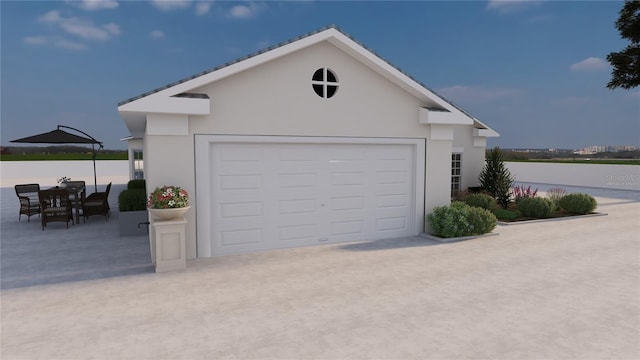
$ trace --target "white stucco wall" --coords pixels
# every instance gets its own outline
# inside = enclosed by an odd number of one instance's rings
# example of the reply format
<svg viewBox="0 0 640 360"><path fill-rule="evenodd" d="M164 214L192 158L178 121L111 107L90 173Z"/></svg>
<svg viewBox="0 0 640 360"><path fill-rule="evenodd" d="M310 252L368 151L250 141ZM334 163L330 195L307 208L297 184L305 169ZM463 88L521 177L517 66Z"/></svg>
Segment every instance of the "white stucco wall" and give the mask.
<svg viewBox="0 0 640 360"><path fill-rule="evenodd" d="M191 131L197 133L283 135L326 136L415 137L425 137L427 127L418 124L418 108L425 105L379 75L328 43L322 43L278 59L194 91L208 94L212 100L212 115L191 121ZM340 86L335 96L330 99L323 99L314 93L311 86L311 76L317 69L328 66L337 75Z"/></svg>
<svg viewBox="0 0 640 360"><path fill-rule="evenodd" d="M195 224L196 221L195 210L197 199L195 195L195 185L193 143L193 136L182 136L148 135L145 139L145 171L146 185L149 192L158 187L166 185L173 185L183 187L190 195L190 204L192 208L185 216L188 223L186 230L186 239L188 239L187 250L187 258L196 258L196 252L195 241L196 237Z"/></svg>

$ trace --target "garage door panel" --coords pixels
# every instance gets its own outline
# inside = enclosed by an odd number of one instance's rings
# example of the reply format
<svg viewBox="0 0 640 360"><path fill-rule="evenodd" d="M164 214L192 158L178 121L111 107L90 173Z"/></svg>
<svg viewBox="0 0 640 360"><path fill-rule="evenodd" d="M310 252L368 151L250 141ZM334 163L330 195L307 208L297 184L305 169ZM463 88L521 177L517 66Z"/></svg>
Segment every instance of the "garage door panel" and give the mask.
<svg viewBox="0 0 640 360"><path fill-rule="evenodd" d="M317 186L317 182L318 174L315 172L294 172L290 173L278 173L278 185L281 189L300 188L311 188Z"/></svg>
<svg viewBox="0 0 640 360"><path fill-rule="evenodd" d="M282 215L287 214L300 214L315 213L317 210L317 199L313 198L302 199L282 200L278 201L278 213Z"/></svg>
<svg viewBox="0 0 640 360"><path fill-rule="evenodd" d="M317 160L317 154L314 149L310 147L305 149L301 149L297 148L294 144L288 145L279 145L277 151L277 159L284 163L289 163L298 166L303 166L306 164L311 164Z"/></svg>
<svg viewBox="0 0 640 360"><path fill-rule="evenodd" d="M220 232L221 243L223 247L236 247L241 245L258 244L263 242L263 229L259 228L253 228L246 229L221 231Z"/></svg>
<svg viewBox="0 0 640 360"><path fill-rule="evenodd" d="M398 217L389 217L377 218L375 223L375 227L376 231L380 232L401 231L405 231L407 228L408 222L406 217L402 216Z"/></svg>
<svg viewBox="0 0 640 360"><path fill-rule="evenodd" d="M403 183L398 183L396 184L376 184L373 188L376 194L380 196L385 195L395 195L402 194L408 195L412 194L406 190L409 184Z"/></svg>
<svg viewBox="0 0 640 360"><path fill-rule="evenodd" d="M346 194L348 195L342 196L331 197L329 203L329 210L335 211L338 210L359 210L364 209L365 205L365 198L364 194L360 195L350 194Z"/></svg>
<svg viewBox="0 0 640 360"><path fill-rule="evenodd" d="M315 241L318 237L318 233L317 224L313 223L301 223L303 224L287 225L283 225L279 226L279 240L288 242L293 241L308 241L310 240Z"/></svg>
<svg viewBox="0 0 640 360"><path fill-rule="evenodd" d="M261 189L263 186L263 178L261 174L239 174L237 175L220 175L219 180L220 190L226 191L231 190L240 190Z"/></svg>
<svg viewBox="0 0 640 360"><path fill-rule="evenodd" d="M331 236L337 236L344 237L349 236L364 235L365 224L364 220L348 220L344 221L335 221L330 224Z"/></svg>
<svg viewBox="0 0 640 360"><path fill-rule="evenodd" d="M331 175L331 185L364 185L366 180L366 175L364 171L346 171L342 172L333 172Z"/></svg>
<svg viewBox="0 0 640 360"><path fill-rule="evenodd" d="M387 194L381 195L376 196L376 206L379 208L405 207L409 205L408 194Z"/></svg>
<svg viewBox="0 0 640 360"><path fill-rule="evenodd" d="M235 144L229 143L222 147L218 147L217 155L219 163L225 163L229 165L234 164L242 165L249 162L250 163L258 164L264 161L260 145L242 144Z"/></svg>
<svg viewBox="0 0 640 360"><path fill-rule="evenodd" d="M410 173L405 170L398 170L394 171L390 170L378 170L375 175L375 179L377 184L407 184L410 180Z"/></svg>
<svg viewBox="0 0 640 360"><path fill-rule="evenodd" d="M263 215L263 202L248 201L246 202L238 202L220 203L220 219L243 218Z"/></svg>

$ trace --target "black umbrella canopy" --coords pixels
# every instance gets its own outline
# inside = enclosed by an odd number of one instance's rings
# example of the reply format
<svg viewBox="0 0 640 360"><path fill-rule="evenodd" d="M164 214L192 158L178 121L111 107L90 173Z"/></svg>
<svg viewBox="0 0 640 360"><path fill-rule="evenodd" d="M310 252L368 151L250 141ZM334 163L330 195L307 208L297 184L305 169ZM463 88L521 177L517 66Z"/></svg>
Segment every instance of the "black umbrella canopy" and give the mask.
<svg viewBox="0 0 640 360"><path fill-rule="evenodd" d="M40 143L63 144L102 144L98 140L94 139L87 138L77 135L69 133L59 129L57 129L52 131L27 137L10 141L13 143Z"/></svg>
<svg viewBox="0 0 640 360"><path fill-rule="evenodd" d="M97 181L95 161L97 153L93 145L98 144L101 149L103 147L102 143L83 131L68 126L58 125L56 130L10 141L13 143L38 143L61 144L92 144L92 155L94 175L94 188L97 193ZM84 137L69 133L60 129L61 127L76 131L88 137Z"/></svg>

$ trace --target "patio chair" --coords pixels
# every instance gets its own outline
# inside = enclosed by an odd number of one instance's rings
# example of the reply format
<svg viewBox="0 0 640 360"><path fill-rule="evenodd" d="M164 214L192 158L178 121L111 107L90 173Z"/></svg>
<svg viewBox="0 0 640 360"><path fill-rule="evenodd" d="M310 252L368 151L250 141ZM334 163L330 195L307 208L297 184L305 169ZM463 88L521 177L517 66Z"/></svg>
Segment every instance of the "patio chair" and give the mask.
<svg viewBox="0 0 640 360"><path fill-rule="evenodd" d="M106 192L95 192L87 196L82 207L83 215L85 222L88 217L94 215L100 215L105 216L107 222L110 216L110 209L109 205L108 200L110 189L112 184L110 182L106 188Z"/></svg>
<svg viewBox="0 0 640 360"><path fill-rule="evenodd" d="M28 222L30 222L30 216L42 213L41 212L40 204L38 198L38 193L40 190L39 184L19 184L14 186L17 195L19 199L20 204L19 217L19 222L21 219L21 215L23 214L28 216Z"/></svg>
<svg viewBox="0 0 640 360"><path fill-rule="evenodd" d="M42 212L41 221L43 231L49 222L65 222L68 230L68 222L71 221L74 225L72 209L73 210L68 190L64 189L51 189L47 190L39 190L39 200Z"/></svg>

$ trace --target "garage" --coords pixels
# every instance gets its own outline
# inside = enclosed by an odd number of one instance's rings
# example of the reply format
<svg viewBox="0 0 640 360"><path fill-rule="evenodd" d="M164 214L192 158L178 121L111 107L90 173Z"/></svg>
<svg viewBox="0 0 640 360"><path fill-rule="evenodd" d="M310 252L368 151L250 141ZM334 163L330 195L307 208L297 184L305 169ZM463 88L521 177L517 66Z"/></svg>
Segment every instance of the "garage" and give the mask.
<svg viewBox="0 0 640 360"><path fill-rule="evenodd" d="M191 208L184 216L184 253L187 259L298 247L413 236L429 230L424 217L436 207L450 204L453 184L461 189L475 185L483 164L487 138L499 135L473 116L436 94L335 27L331 26L142 94L119 103L118 109L131 134L130 151L144 152L144 173L148 190L165 185L181 186L191 194ZM451 161L454 151L460 160L454 183Z"/></svg>
<svg viewBox="0 0 640 360"><path fill-rule="evenodd" d="M371 240L416 235L422 231L424 178L424 139L406 139L236 136L196 135L196 187L199 210L197 216L198 258L330 243Z"/></svg>

